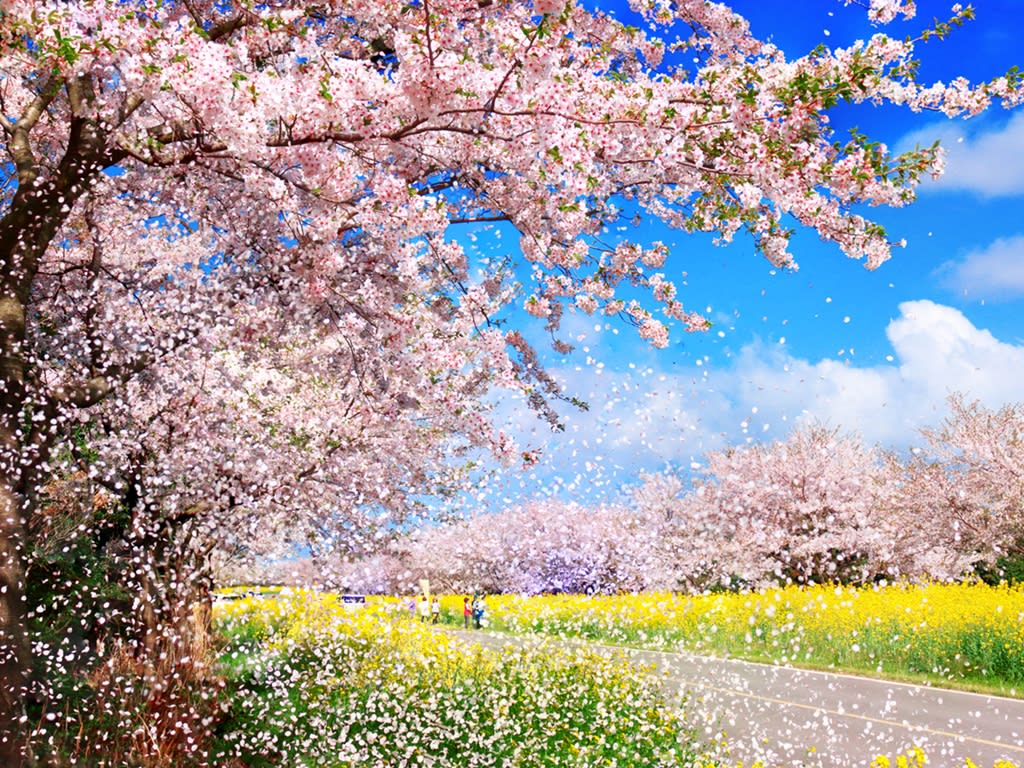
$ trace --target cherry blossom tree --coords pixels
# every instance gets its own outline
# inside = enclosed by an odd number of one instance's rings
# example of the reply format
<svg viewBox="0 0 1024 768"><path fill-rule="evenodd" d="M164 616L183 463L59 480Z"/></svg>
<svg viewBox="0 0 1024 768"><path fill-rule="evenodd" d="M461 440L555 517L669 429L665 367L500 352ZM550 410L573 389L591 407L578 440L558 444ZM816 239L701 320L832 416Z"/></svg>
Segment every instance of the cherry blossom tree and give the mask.
<svg viewBox="0 0 1024 768"><path fill-rule="evenodd" d="M934 514L962 542L961 547L974 555L976 560L991 562L1001 555L1024 555L1024 405L1018 403L1005 405L994 411L975 401L968 401L960 394L949 397L950 414L939 428L924 432L931 455L921 454L913 464L921 488L917 496L922 519Z"/></svg>
<svg viewBox="0 0 1024 768"><path fill-rule="evenodd" d="M658 530L657 549L662 571L670 576L665 581L671 583L673 588L697 592L720 585L729 573L727 562L732 553L729 548L733 535L732 521L724 521L705 500L700 492L674 472L666 471L642 476L640 484L633 491L632 501L636 509L644 514Z"/></svg>
<svg viewBox="0 0 1024 768"><path fill-rule="evenodd" d="M179 564L164 580L174 582L178 602L187 605L193 595L182 586L205 575L203 564L209 554L239 552L266 557L279 556L299 547L334 545L352 554L373 550L395 525L408 523L422 512L412 497L458 484L450 463L455 435L467 445L479 446L489 439L473 380L486 370L467 364L466 370L412 398L424 360L410 347L393 357L375 350L373 364L381 367L364 373L372 389L357 370L367 341L348 346L342 336L326 333L311 342L298 333L268 355L256 356L229 349L203 350L199 358L175 357L181 376L154 369L124 385L125 400L104 402L94 410L84 443L70 455L123 511L124 530L112 539L127 542L143 582L162 570L151 559L158 554Z"/></svg>
<svg viewBox="0 0 1024 768"><path fill-rule="evenodd" d="M728 449L708 455L705 473L695 492L696 509L689 517L701 520L705 535L704 550L725 576L738 576L753 583L771 580L801 583L833 581L863 581L884 569L885 555L894 542L894 532L877 501L888 479L878 452L863 447L859 440L818 425L796 429L786 441Z"/></svg>
<svg viewBox="0 0 1024 768"><path fill-rule="evenodd" d="M662 567L665 561L661 547L660 523L664 521L639 510L607 505L594 507L558 501L535 502L441 527L421 529L405 551L406 560L415 573L456 592L581 593L606 593L673 588L672 575Z"/></svg>
<svg viewBox="0 0 1024 768"><path fill-rule="evenodd" d="M668 248L602 243L600 232L635 207L684 230L717 232L725 242L744 229L771 263L794 267L786 222L795 220L874 268L891 255L887 234L852 210L858 203L904 205L920 177L942 168L936 148L895 157L863 136L835 143L826 112L839 102L886 103L959 115L1020 101L1016 77L932 87L914 82L913 43L885 37L794 59L752 38L743 20L716 3L637 1L648 22L687 33L674 44L560 0L530 3L465 0L305 3L295 0L254 7L197 0L126 5L111 1L42 7L30 0L9 0L0 13L0 124L6 156L0 217L0 763L21 760L32 665L26 622L26 566L46 488L81 471L129 508L127 535L143 561L169 557L166 542L179 535L202 542L210 532L283 530L291 514L313 512L308 489L350 463L328 510L360 529L362 509L389 503L392 474L380 475L384 454L435 443L452 433L510 455L515 449L489 426L473 399L490 386L519 389L541 412L554 392L521 336L495 323L512 296L500 271L480 276L449 228L464 222L500 220L513 224L532 270L524 305L556 334L563 307L626 317L655 347L667 344L667 321L695 331L707 321L684 307L664 271ZM660 66L667 49L692 51L700 63L694 72ZM884 22L913 4L871 0L872 18ZM287 400L292 383L312 398ZM414 449L405 483L416 481Z"/></svg>
<svg viewBox="0 0 1024 768"><path fill-rule="evenodd" d="M157 665L149 675L182 677L178 658L193 658L197 632L195 609L210 586L213 567L230 555L279 556L296 546L341 549L350 554L370 552L423 512L413 497L458 486L458 473L450 459L462 446L488 446L496 453L508 452L510 442L493 443L478 394L494 370L489 367L490 352L475 360L473 343L462 350L462 370L436 369L440 331L457 328L457 313L405 307L393 317L378 315L375 327L357 326L358 334L330 332L308 336L316 318L297 323L295 332L266 316L277 312L268 300L244 313L247 327L276 328L278 345L262 352L230 342L240 332L230 323L223 339L184 348L124 384L121 397L106 399L94 406L76 444L50 460L82 474L107 500L108 513L90 529L82 525L76 536L110 552L107 573L133 595L132 608L116 625L134 656ZM419 326L404 333L405 345L390 352L377 336L404 322ZM78 590L57 590L62 610L98 601ZM83 621L110 626L108 612L80 610ZM188 717L164 718L170 726L195 726ZM423 371L436 370L434 387L422 388ZM66 569L46 575L54 585L68 577ZM166 685L152 690L164 697ZM93 520L80 513L78 524ZM287 317L296 322L297 307Z"/></svg>
<svg viewBox="0 0 1024 768"><path fill-rule="evenodd" d="M635 496L649 510L661 510L671 523L661 529L662 549L671 553L668 568L682 587L699 590L734 583L834 581L855 582L878 578L910 578L953 579L963 576L988 553L961 518L975 507L956 465L924 459L919 451L908 459L896 452L864 447L858 438L816 425L799 428L783 442L730 448L710 454L694 480L694 487L682 493L682 482L671 474L648 477ZM971 519L975 530L997 534L978 519Z"/></svg>
<svg viewBox="0 0 1024 768"><path fill-rule="evenodd" d="M949 466L926 458L919 448L914 448L909 456L888 452L883 458L888 479L878 497L880 512L886 519L886 529L890 535L884 551L884 575L894 577L952 580L970 574L978 563L992 559L972 536L967 534L958 519L964 506L964 500Z"/></svg>

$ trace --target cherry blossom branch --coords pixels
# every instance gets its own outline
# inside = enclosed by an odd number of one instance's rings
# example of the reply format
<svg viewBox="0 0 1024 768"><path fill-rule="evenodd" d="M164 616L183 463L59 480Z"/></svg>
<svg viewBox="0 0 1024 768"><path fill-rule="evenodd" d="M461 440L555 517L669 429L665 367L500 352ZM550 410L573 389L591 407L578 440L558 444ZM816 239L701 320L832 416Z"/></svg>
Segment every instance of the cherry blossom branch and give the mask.
<svg viewBox="0 0 1024 768"><path fill-rule="evenodd" d="M57 96L63 83L59 76L53 74L43 82L36 98L27 106L15 124L11 125L9 121L11 138L9 144L9 149L13 162L18 170L19 186L18 192L22 193L24 188L30 188L36 177L35 159L29 140L29 134L40 117Z"/></svg>

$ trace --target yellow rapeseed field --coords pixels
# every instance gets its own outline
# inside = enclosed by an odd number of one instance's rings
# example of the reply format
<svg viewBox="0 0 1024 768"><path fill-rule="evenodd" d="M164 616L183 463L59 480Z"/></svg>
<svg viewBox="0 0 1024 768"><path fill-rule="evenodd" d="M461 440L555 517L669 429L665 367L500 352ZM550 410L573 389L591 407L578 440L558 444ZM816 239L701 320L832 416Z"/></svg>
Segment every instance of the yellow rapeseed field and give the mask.
<svg viewBox="0 0 1024 768"><path fill-rule="evenodd" d="M722 593L691 596L671 593L603 596L560 595L525 597L508 595L488 597L490 626L517 632L530 631L661 648L684 647L688 649L815 666L831 666L899 675L921 674L935 678L993 683L1012 695L1024 688L1024 587L977 583L896 584L857 588L832 585L778 588L746 593Z"/></svg>

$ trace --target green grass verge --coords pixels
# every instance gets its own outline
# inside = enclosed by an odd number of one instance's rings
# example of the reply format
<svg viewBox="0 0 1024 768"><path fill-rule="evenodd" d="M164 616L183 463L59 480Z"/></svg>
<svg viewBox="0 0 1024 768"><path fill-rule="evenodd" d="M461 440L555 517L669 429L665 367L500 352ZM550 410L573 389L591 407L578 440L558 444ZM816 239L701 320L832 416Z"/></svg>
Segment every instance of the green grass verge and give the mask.
<svg viewBox="0 0 1024 768"><path fill-rule="evenodd" d="M856 651L847 644L821 642L802 653L793 651L801 644L766 627L761 639L725 632L704 635L695 639L677 631L649 631L633 627L617 627L610 631L600 623L581 621L565 624L557 621L509 622L499 616L488 621L488 629L516 635L529 634L582 640L625 649L690 652L717 658L725 658L818 671L832 672L889 681L1014 698L1024 698L1024 681L1020 680L1024 659L998 652L1000 641L969 635L947 638L945 642L918 645L912 653L894 653L891 639L899 630L862 632ZM453 619L447 624L458 628L462 624Z"/></svg>

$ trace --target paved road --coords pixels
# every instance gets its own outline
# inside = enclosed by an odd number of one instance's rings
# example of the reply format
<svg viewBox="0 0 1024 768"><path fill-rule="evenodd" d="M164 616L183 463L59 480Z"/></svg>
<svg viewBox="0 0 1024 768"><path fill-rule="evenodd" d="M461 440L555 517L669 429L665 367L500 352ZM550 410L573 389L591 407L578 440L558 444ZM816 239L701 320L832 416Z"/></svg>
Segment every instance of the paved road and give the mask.
<svg viewBox="0 0 1024 768"><path fill-rule="evenodd" d="M769 766L840 768L867 766L876 755L894 756L917 745L927 753L929 768L962 768L967 757L981 768L989 768L1000 758L1024 766L1024 701L850 676L704 657L685 653L624 650L634 663L656 666L671 696L680 698L690 723L700 728L708 743L727 739L733 760L762 760ZM458 631L458 635L489 646L550 643L559 641L494 633ZM587 644L603 653L623 652L606 645Z"/></svg>

